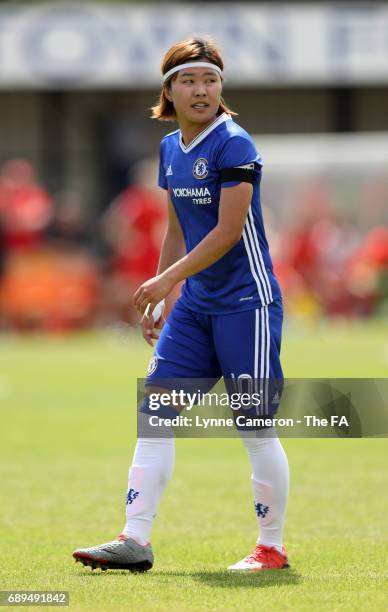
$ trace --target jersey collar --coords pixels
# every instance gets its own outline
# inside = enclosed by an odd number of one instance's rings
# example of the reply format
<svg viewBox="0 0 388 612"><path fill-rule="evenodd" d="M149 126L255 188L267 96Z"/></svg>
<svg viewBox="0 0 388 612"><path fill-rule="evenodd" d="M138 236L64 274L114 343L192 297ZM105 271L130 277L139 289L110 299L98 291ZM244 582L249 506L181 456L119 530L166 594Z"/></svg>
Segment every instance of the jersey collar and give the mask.
<svg viewBox="0 0 388 612"><path fill-rule="evenodd" d="M190 152L194 148L202 141L217 127L224 122L231 119L231 115L230 115L225 112L218 117L205 129L201 132L191 141L189 145L186 146L183 142L181 133L179 133L179 144L182 151L186 154Z"/></svg>

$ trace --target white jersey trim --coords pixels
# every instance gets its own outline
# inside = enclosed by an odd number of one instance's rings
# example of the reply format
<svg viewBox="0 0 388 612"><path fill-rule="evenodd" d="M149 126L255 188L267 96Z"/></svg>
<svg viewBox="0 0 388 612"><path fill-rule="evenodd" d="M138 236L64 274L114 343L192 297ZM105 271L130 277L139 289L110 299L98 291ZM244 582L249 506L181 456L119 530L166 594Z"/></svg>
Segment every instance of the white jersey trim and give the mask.
<svg viewBox="0 0 388 612"><path fill-rule="evenodd" d="M272 290L264 263L258 239L252 211L250 205L242 236L249 262L251 271L257 286L258 293L261 301L262 306L271 302L272 302L273 298Z"/></svg>
<svg viewBox="0 0 388 612"><path fill-rule="evenodd" d="M253 260L250 244L246 229L247 225L245 225L242 236L247 254L250 266L251 272L253 276L256 283L260 299L262 304L266 303L265 302L260 281L257 275Z"/></svg>
<svg viewBox="0 0 388 612"><path fill-rule="evenodd" d="M270 366L269 361L271 340L269 322L269 313L268 304L255 310L255 329L254 366L254 388L255 392L259 392L261 401L260 405L257 409L257 414L264 415L269 415L268 394L269 388Z"/></svg>
<svg viewBox="0 0 388 612"><path fill-rule="evenodd" d="M175 134L179 132L180 130L178 129L173 131L169 133L168 133L163 137L166 138Z"/></svg>
<svg viewBox="0 0 388 612"><path fill-rule="evenodd" d="M225 112L221 115L212 123L204 130L197 135L187 146L183 143L182 134L179 134L179 144L182 151L186 154L192 150L201 142L217 127L224 122L232 119L230 115Z"/></svg>
<svg viewBox="0 0 388 612"><path fill-rule="evenodd" d="M270 301L262 269L260 265L255 243L254 242L254 238L252 234L252 231L248 218L245 226L249 240L249 245L253 261L256 265L256 269L258 276L260 280L260 284L264 292L264 297L262 300L262 304L268 303ZM261 296L263 295L261 292Z"/></svg>
<svg viewBox="0 0 388 612"><path fill-rule="evenodd" d="M265 353L266 331L265 320L265 306L260 309L261 344L260 357L260 375L259 379L260 389L260 397L262 402L261 407L262 413L265 412L264 391L264 379L266 374L265 369L265 363L264 359Z"/></svg>
<svg viewBox="0 0 388 612"><path fill-rule="evenodd" d="M255 225L254 219L251 206L250 205L248 213L248 218L250 222L253 236L257 251L260 261L260 266L262 274L263 275L266 287L264 288L266 296L268 302L271 302L273 299L272 289L265 266L261 250L259 244L257 232Z"/></svg>
<svg viewBox="0 0 388 612"><path fill-rule="evenodd" d="M259 392L261 403L257 410L257 414L264 415L268 415L268 387L270 372L269 364L270 346L271 339L270 338L269 315L268 304L260 308L255 310L255 336L254 359L254 386L255 392ZM260 356L260 365L259 363Z"/></svg>
<svg viewBox="0 0 388 612"><path fill-rule="evenodd" d="M270 334L269 321L269 317L268 304L263 308L265 309L266 327L266 368L265 383L264 402L264 406L266 415L270 414L268 411L269 405L269 387L270 369L269 365L270 349Z"/></svg>
<svg viewBox="0 0 388 612"><path fill-rule="evenodd" d="M259 332L259 309L255 309L255 338L254 359L254 379L257 380L259 376L258 373L258 354Z"/></svg>

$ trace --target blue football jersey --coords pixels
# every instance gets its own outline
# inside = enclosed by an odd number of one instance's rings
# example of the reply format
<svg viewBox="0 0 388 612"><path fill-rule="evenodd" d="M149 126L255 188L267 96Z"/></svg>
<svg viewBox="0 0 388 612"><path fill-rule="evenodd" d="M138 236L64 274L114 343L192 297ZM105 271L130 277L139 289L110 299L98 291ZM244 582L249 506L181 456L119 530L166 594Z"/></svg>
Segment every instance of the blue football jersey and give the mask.
<svg viewBox="0 0 388 612"><path fill-rule="evenodd" d="M182 229L187 252L191 251L217 224L221 189L236 185L241 181L228 181L222 171L243 166L254 171L253 193L242 237L234 247L215 263L198 273L186 279L182 291L182 302L193 311L210 314L220 314L253 309L270 303L280 296L280 289L274 273L264 229L260 200L260 186L262 162L248 133L231 119L230 115L224 113L193 139L188 146L184 145L180 130L168 134L161 140L160 155L159 185L168 191Z"/></svg>

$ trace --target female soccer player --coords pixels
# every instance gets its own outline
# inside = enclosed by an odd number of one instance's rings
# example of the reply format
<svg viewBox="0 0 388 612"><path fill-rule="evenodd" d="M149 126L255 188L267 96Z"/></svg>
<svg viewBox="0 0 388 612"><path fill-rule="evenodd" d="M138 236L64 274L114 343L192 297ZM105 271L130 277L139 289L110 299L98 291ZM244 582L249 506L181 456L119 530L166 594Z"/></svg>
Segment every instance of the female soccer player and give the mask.
<svg viewBox="0 0 388 612"><path fill-rule="evenodd" d="M233 119L222 97L223 61L213 42L192 37L173 45L166 54L162 64L163 84L159 102L153 109L153 117L163 121L177 120L179 129L163 138L161 143L159 185L166 190L169 215L168 227L162 247L157 275L141 285L134 295L134 302L142 317L143 336L150 345L157 336L157 329L162 328L147 374L148 389L158 388L161 380L225 378L236 380L249 377L258 383L264 398L263 381L283 379L279 358L282 320L281 293L273 271L263 224L259 193L262 163L250 136ZM174 436L139 437L129 475L125 527L117 540L95 547L75 550L73 556L84 564L95 567L144 571L153 567L153 555L150 543L151 527L163 492L173 470L174 456ZM269 428L242 437L251 462L254 505L261 533L254 548L246 558L227 568L236 571L252 571L288 567L288 562L282 540L289 481L287 458L274 429ZM185 280L182 292L165 324L160 312L164 299L181 280ZM270 416L276 412L276 398L268 395L261 408ZM143 415L151 414L147 395L140 410ZM178 415L172 406L163 411L163 417Z"/></svg>

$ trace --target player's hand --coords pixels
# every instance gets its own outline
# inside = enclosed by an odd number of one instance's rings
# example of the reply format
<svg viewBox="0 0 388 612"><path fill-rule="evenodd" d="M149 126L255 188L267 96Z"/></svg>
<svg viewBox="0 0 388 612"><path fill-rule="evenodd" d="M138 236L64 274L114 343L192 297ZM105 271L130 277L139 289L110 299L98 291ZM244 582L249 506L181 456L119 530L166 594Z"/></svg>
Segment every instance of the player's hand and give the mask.
<svg viewBox="0 0 388 612"><path fill-rule="evenodd" d="M153 340L157 340L159 336L159 332L164 325L166 321L162 313L159 319L155 322L152 315L148 317L144 317L141 321L142 334L144 339L151 346L153 346Z"/></svg>
<svg viewBox="0 0 388 612"><path fill-rule="evenodd" d="M141 315L144 315L146 308L148 317L151 315L156 305L170 293L174 286L174 283L167 277L162 274L150 279L141 285L137 290L134 295L133 301L135 306Z"/></svg>

